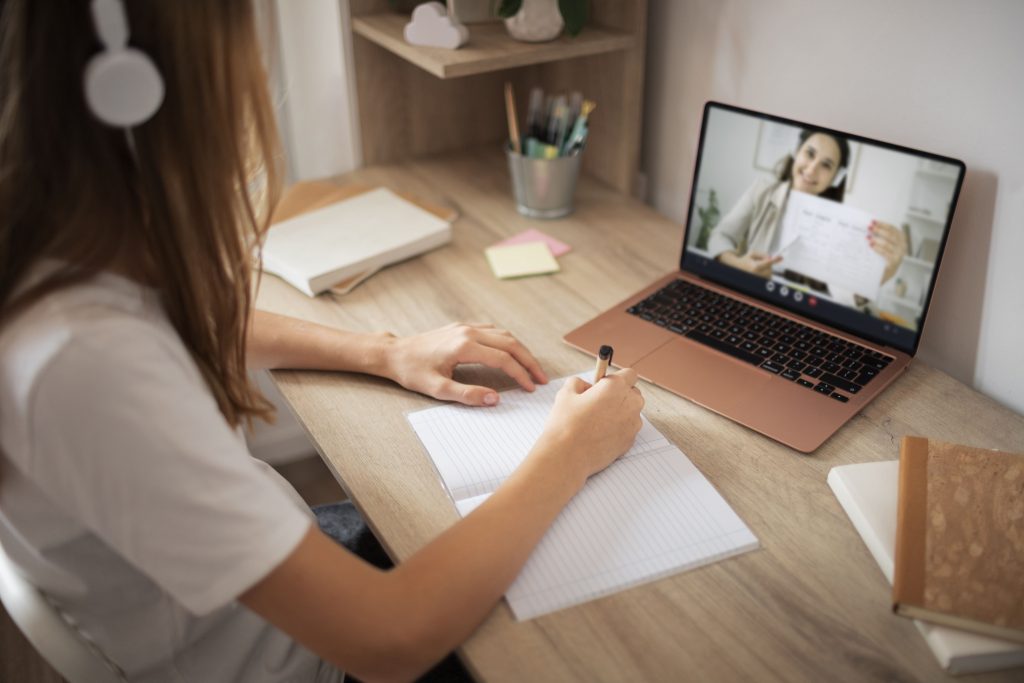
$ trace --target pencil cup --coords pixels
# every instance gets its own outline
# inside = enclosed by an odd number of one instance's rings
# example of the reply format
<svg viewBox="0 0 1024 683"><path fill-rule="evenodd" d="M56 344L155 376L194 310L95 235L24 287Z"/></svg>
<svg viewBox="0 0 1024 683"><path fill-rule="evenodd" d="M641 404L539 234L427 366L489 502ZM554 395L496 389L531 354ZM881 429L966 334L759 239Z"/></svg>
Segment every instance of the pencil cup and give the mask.
<svg viewBox="0 0 1024 683"><path fill-rule="evenodd" d="M579 173L581 153L548 159L526 157L506 147L512 185L513 193L519 213L532 218L547 219L559 218L568 215L573 210L573 197Z"/></svg>

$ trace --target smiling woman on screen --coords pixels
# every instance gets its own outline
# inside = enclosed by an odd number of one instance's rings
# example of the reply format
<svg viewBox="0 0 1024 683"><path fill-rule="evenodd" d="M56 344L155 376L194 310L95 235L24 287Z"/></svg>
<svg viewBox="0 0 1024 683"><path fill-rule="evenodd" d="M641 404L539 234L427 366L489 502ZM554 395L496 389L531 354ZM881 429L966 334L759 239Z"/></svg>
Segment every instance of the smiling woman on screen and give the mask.
<svg viewBox="0 0 1024 683"><path fill-rule="evenodd" d="M789 191L794 190L840 202L844 199L850 154L849 144L845 138L826 132L807 129L801 131L796 153L783 158L776 178L758 179L722 219L711 233L708 244L709 255L722 263L765 278L771 277L773 266L784 261L784 255L774 255L779 247L780 225ZM883 284L894 275L907 249L904 233L888 223L873 221L869 227L869 245L886 260L886 267L882 277Z"/></svg>

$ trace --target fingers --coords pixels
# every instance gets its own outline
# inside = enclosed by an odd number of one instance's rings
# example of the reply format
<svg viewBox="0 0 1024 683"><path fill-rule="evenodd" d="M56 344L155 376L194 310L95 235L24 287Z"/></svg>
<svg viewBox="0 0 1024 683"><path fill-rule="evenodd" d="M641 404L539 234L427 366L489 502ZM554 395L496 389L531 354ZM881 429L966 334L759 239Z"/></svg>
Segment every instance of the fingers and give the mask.
<svg viewBox="0 0 1024 683"><path fill-rule="evenodd" d="M902 255L906 252L906 237L904 233L890 224L874 221L869 225L868 239L870 244L876 251Z"/></svg>
<svg viewBox="0 0 1024 683"><path fill-rule="evenodd" d="M560 392L566 392L574 394L581 394L592 386L580 377L572 376L567 379Z"/></svg>
<svg viewBox="0 0 1024 683"><path fill-rule="evenodd" d="M459 355L458 362L463 363L479 363L492 368L500 369L516 381L520 386L528 391L533 391L536 387L529 373L512 354L503 350L484 345L477 341L466 346Z"/></svg>
<svg viewBox="0 0 1024 683"><path fill-rule="evenodd" d="M478 340L483 344L502 350L514 357L516 361L526 369L534 380L543 384L547 384L548 378L533 354L507 330L487 330L478 333Z"/></svg>
<svg viewBox="0 0 1024 683"><path fill-rule="evenodd" d="M487 387L463 384L439 375L430 394L441 400L453 401L472 406L492 406L497 404L501 398L497 392Z"/></svg>
<svg viewBox="0 0 1024 683"><path fill-rule="evenodd" d="M625 382L627 387L634 387L638 378L637 372L632 368L622 368L606 376L619 378L621 381Z"/></svg>

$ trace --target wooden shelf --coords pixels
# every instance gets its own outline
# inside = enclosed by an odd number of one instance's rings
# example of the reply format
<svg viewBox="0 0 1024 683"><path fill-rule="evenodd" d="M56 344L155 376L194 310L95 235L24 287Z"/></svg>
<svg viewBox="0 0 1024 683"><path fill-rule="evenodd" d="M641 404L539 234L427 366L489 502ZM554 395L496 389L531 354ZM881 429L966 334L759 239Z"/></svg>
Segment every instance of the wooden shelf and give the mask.
<svg viewBox="0 0 1024 683"><path fill-rule="evenodd" d="M904 256L903 261L910 264L929 269L933 269L933 262L928 261L915 257L907 255L908 256Z"/></svg>
<svg viewBox="0 0 1024 683"><path fill-rule="evenodd" d="M940 218L911 209L907 209L906 215L910 218L922 221L945 226L946 218Z"/></svg>
<svg viewBox="0 0 1024 683"><path fill-rule="evenodd" d="M353 31L439 78L444 79L487 73L507 69L623 50L633 47L635 40L632 35L624 32L588 25L576 38L564 37L546 43L528 43L512 40L501 23L478 24L470 26L470 41L464 46L456 50L415 46L406 42L402 33L409 17L395 13L382 13L353 17Z"/></svg>

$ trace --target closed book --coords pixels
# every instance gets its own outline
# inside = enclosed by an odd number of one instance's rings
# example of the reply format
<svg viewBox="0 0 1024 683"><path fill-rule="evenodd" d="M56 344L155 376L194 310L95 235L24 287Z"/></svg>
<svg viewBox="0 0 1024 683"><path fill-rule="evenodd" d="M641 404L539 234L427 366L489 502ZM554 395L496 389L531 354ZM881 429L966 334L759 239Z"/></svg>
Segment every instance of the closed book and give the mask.
<svg viewBox="0 0 1024 683"><path fill-rule="evenodd" d="M890 585L893 580L898 490L899 461L893 460L838 466L830 470L827 480L836 497L869 550ZM971 632L914 619L915 625L941 666L948 672L955 675L983 672L1024 666L1024 645Z"/></svg>
<svg viewBox="0 0 1024 683"><path fill-rule="evenodd" d="M361 189L358 193L324 205L319 204L276 224L269 230L262 250L263 270L278 276L310 297L339 285L348 290L379 269L443 245L451 240L451 221L386 188ZM318 197L326 196L319 191L312 194ZM307 188L302 197L312 195Z"/></svg>
<svg viewBox="0 0 1024 683"><path fill-rule="evenodd" d="M1024 456L913 437L904 437L901 447L893 596L894 610L902 615L1024 643Z"/></svg>

